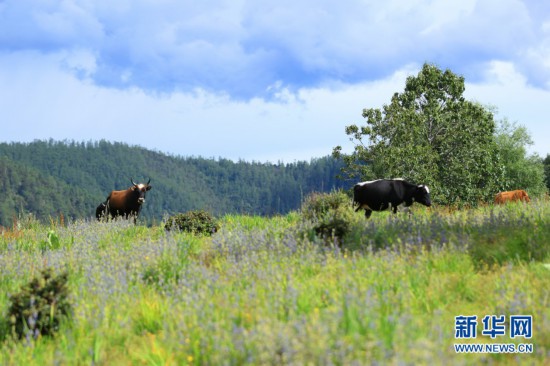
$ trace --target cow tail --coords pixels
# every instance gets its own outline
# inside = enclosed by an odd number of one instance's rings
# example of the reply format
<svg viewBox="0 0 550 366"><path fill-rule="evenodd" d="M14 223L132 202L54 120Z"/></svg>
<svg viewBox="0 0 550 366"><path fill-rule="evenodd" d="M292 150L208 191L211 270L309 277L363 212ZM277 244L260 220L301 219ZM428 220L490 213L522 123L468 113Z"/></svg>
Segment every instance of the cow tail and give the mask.
<svg viewBox="0 0 550 366"><path fill-rule="evenodd" d="M109 194L106 199L104 203L106 206L107 206L110 200L111 196L111 194Z"/></svg>

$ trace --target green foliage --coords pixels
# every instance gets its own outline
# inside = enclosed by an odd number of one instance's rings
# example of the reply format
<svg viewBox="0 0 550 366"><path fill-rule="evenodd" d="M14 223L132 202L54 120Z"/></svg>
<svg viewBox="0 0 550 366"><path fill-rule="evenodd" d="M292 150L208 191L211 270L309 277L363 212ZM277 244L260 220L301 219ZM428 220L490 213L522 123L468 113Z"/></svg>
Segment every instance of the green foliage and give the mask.
<svg viewBox="0 0 550 366"><path fill-rule="evenodd" d="M139 335L146 333L155 334L161 331L163 326L161 319L162 319L163 315L166 310L162 308L158 301L152 301L148 299L145 299L140 302L140 306L134 311L134 315L132 316L134 332Z"/></svg>
<svg viewBox="0 0 550 366"><path fill-rule="evenodd" d="M505 119L499 122L499 127L495 133L497 146L497 153L500 159L503 171L503 178L500 182L500 190L505 191L509 190L522 189L526 189L531 197L540 196L548 190L545 184L545 168L542 159L536 155L528 156L526 151L527 146L532 145L532 140L528 132L525 127L510 123Z"/></svg>
<svg viewBox="0 0 550 366"><path fill-rule="evenodd" d="M44 221L50 217L58 217L61 212L73 218L79 214L90 212L90 204L96 200L92 190L88 190L91 185L74 185L62 175L58 176L59 170L52 167L43 168L37 167L22 159L17 159L18 154L12 159L10 155L19 153L20 149L13 147L13 151L7 151L6 144L0 144L0 190L2 194L0 201L0 225L11 226L18 221L18 217L25 216L30 213L37 219ZM39 152L35 155L29 157L29 159L53 159L61 164L67 159L51 157L45 150L43 155ZM75 170L69 174L78 174ZM63 175L70 172L63 171Z"/></svg>
<svg viewBox="0 0 550 366"><path fill-rule="evenodd" d="M318 236L326 239L331 238L336 238L341 244L341 241L349 231L350 224L349 219L346 214L344 210L335 210L329 212L321 217L314 226L314 231Z"/></svg>
<svg viewBox="0 0 550 366"><path fill-rule="evenodd" d="M160 257L153 260L149 260L147 264L144 268L140 276L142 281L147 284L161 288L167 284L175 283L179 280L181 270L186 267L189 261L189 256L194 254L193 247L197 245L196 241L195 234L187 234L183 233L185 240L186 241L179 244L177 252L169 254L165 253ZM206 236L210 234L202 234ZM188 237L184 236L189 235Z"/></svg>
<svg viewBox="0 0 550 366"><path fill-rule="evenodd" d="M471 225L468 229L471 242L476 244L470 246L469 252L475 265L479 267L486 265L503 264L514 262L544 261L549 259L550 255L549 239L550 227L549 212L542 209L541 202L536 202L532 204L527 204L520 202L510 203L486 214L478 225ZM528 209L534 211L527 213Z"/></svg>
<svg viewBox="0 0 550 366"><path fill-rule="evenodd" d="M463 203L475 204L480 200L485 200L493 195L500 176L496 162L494 134L495 126L492 113L477 104L464 99L464 78L454 74L449 70L443 71L433 65L425 64L418 75L407 78L404 92L394 94L389 105L384 105L382 109L363 109L363 116L366 120L366 126L360 127L353 125L346 127L346 133L354 139L356 144L353 154L349 155L342 154L341 147L336 147L333 152L334 157L343 159L345 164L343 171L351 177L362 179L402 177L413 182L427 184L432 188L432 199L436 202L448 204Z"/></svg>
<svg viewBox="0 0 550 366"><path fill-rule="evenodd" d="M20 213L13 223L14 230L35 230L40 227L41 227L41 224L35 214L31 213Z"/></svg>
<svg viewBox="0 0 550 366"><path fill-rule="evenodd" d="M111 190L128 189L131 177L142 183L150 178L153 188L147 195L147 199L140 214L140 219L147 223L160 222L165 214L192 210L205 209L217 215L229 213L259 215L285 214L299 208L304 196L313 191L328 191L342 187L345 183L335 179L342 163L330 157L314 159L309 162L281 163L235 162L225 159L208 159L197 157L176 157L134 146L104 141L81 143L51 140L28 143L0 143L0 189L2 196L0 203L0 225L11 226L18 215L27 212L31 212L43 222L62 213L68 219L88 218L95 215L95 210L99 203L104 201Z"/></svg>
<svg viewBox="0 0 550 366"><path fill-rule="evenodd" d="M544 168L545 180L545 184L548 191L550 191L550 154L547 154L547 155L543 162Z"/></svg>
<svg viewBox="0 0 550 366"><path fill-rule="evenodd" d="M181 213L171 216L167 221L165 225L166 230L173 230L173 229L190 232L195 234L210 235L219 230L219 222L209 213L202 210L190 211L185 213Z"/></svg>
<svg viewBox="0 0 550 366"><path fill-rule="evenodd" d="M61 244L58 236L55 231L50 229L47 233L47 240L41 242L40 245L40 249L43 250L56 250L60 248Z"/></svg>
<svg viewBox="0 0 550 366"><path fill-rule="evenodd" d="M352 213L350 212L351 200L343 191L334 191L330 193L314 193L306 197L302 206L301 212L303 220L312 223L312 228L316 235L322 238L336 238L341 241L349 231L350 224Z"/></svg>
<svg viewBox="0 0 550 366"><path fill-rule="evenodd" d="M302 216L307 220L312 220L322 216L332 210L336 210L342 207L349 206L351 205L351 199L344 191L334 191L329 193L325 193L315 192L307 196L302 204L301 211Z"/></svg>
<svg viewBox="0 0 550 366"><path fill-rule="evenodd" d="M27 336L35 338L42 336L52 336L58 331L62 320L71 315L71 305L69 301L69 293L67 284L68 272L63 273L55 277L51 268L47 268L41 272L40 276L34 279L28 284L22 288L20 292L13 295L10 297L11 305L8 311L8 318L13 334L18 338L22 338Z"/></svg>

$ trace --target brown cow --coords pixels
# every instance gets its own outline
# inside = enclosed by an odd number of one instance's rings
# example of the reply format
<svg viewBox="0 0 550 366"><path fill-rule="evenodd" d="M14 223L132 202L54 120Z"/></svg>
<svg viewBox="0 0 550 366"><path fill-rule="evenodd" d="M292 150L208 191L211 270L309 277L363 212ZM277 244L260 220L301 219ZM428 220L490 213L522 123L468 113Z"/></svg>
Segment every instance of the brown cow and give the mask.
<svg viewBox="0 0 550 366"><path fill-rule="evenodd" d="M530 202L530 200L528 194L523 190L515 190L513 191L501 192L496 195L495 198L495 203L498 204L504 204L508 202L520 201L529 202Z"/></svg>
<svg viewBox="0 0 550 366"><path fill-rule="evenodd" d="M112 190L105 202L101 203L96 210L96 218L99 220L108 214L112 218L119 216L127 218L131 216L134 217L134 221L135 223L142 206L145 201L145 194L153 187L149 184L151 179L145 184L137 184L131 178L132 185L129 189L118 191Z"/></svg>

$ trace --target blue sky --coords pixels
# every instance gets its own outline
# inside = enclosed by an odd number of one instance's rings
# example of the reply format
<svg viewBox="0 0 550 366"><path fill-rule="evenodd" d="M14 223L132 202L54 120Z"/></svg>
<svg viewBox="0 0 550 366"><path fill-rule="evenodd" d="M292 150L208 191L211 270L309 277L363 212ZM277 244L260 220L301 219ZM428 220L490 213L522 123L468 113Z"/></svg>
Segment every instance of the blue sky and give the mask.
<svg viewBox="0 0 550 366"><path fill-rule="evenodd" d="M224 1L128 0L107 1L79 0L54 1L0 0L0 141L27 141L46 139L86 141L104 139L142 146L175 155L290 162L328 155L337 144L350 151L352 146L344 132L345 125L363 123L362 108L378 108L389 102L393 93L403 91L406 76L416 75L425 61L466 77L466 98L498 108L497 119L506 118L528 128L535 144L529 150L544 157L550 152L550 1L485 0L431 1L414 0L364 1L256 1L238 0Z"/></svg>

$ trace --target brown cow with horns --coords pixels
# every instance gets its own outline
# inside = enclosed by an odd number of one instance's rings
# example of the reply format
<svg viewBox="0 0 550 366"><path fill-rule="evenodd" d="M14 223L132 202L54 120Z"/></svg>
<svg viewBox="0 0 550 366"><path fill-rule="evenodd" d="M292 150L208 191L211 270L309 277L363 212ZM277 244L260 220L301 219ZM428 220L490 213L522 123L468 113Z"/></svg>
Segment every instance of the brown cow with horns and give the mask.
<svg viewBox="0 0 550 366"><path fill-rule="evenodd" d="M509 202L519 201L530 202L530 200L528 194L523 190L516 190L512 191L500 192L495 196L495 203L498 204L503 204Z"/></svg>
<svg viewBox="0 0 550 366"><path fill-rule="evenodd" d="M99 221L103 217L107 216L108 213L111 218L113 218L120 216L127 218L133 215L135 224L142 206L145 201L145 194L153 187L149 184L151 179L145 184L137 184L131 178L132 186L125 190L118 191L112 190L105 202L101 203L96 210L96 217Z"/></svg>

